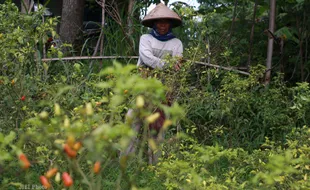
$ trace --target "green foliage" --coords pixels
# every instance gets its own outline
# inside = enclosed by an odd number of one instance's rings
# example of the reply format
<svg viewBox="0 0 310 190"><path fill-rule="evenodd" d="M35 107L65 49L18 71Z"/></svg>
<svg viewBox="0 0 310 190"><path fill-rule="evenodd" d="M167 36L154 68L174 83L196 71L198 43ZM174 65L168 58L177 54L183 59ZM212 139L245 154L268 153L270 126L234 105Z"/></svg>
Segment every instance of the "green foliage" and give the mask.
<svg viewBox="0 0 310 190"><path fill-rule="evenodd" d="M46 42L48 38L48 33L51 33L53 37L56 35L54 29L56 25L56 18L51 18L43 22L41 15L42 13L40 12L27 15L20 14L18 8L12 3L6 3L0 5L1 24L0 29L1 38L0 38L2 46L0 50L1 52L1 72L11 77L16 77L25 73L19 73L20 68L26 68L25 71L30 72L35 72L37 66L32 63L36 63L36 58L40 57L40 53L37 50L37 46L40 45L42 46L42 41ZM37 57L33 56L35 53Z"/></svg>
<svg viewBox="0 0 310 190"><path fill-rule="evenodd" d="M210 69L205 66L194 64L193 61L210 56L205 54L210 44L215 44L228 30L222 28L229 26L233 1L221 1L208 7L211 11L207 13L197 12L190 7L179 6L174 9L184 17L184 27L189 29L180 38L184 40L187 47L184 54L188 61L183 61L178 57L166 57L167 66L163 70L137 69L131 64L107 63L102 70L92 65L89 61L59 62L40 62L41 47L49 34L53 34L56 18L42 22L39 12L22 16L13 4L8 3L0 5L1 70L0 77L0 189L13 189L24 188L28 185L40 185L39 177L52 167L57 167L59 173L68 172L74 180L74 185L71 189L169 189L309 189L310 185L308 177L310 169L309 113L310 91L308 83L299 83L290 87L283 83L283 74L277 74L270 85L266 86L261 81L266 69L259 64L264 56L260 54L254 57L258 66L252 68L250 76L244 76L219 69ZM225 41L217 45L211 54L213 60L220 64L227 63L234 65L242 62L244 55L238 54L246 42L242 32L235 34L241 42L232 47ZM166 123L166 137L162 143L156 143L147 135L149 125L155 117L154 108L161 108L167 116ZM116 31L116 35L111 34L106 51L112 54L126 54L129 43L123 48L124 38L118 38L124 31ZM124 155L123 153L132 139L138 133L131 128L139 120L142 126L136 154ZM158 149L162 155L158 164L151 166L146 164L146 149L148 142L151 149ZM285 36L296 45L296 30L284 26L276 34ZM252 16L246 16L254 2L242 2L244 14L236 29ZM294 6L293 11L302 10L303 1L286 1ZM61 189L64 185L53 177L49 180L54 189ZM25 163L19 157L23 152L28 158L32 166L22 169ZM261 2L258 16L262 16L267 12L266 3ZM62 53L57 49L52 49L48 54L61 57ZM94 163L99 161L102 167L98 173L93 170ZM173 65L177 62L182 64L181 70L176 70ZM125 116L129 109L133 109L133 115ZM81 143L81 149L75 149L77 143ZM197 16L204 16L199 20L195 20ZM255 51L264 46L260 44ZM69 152L67 146L74 150Z"/></svg>
<svg viewBox="0 0 310 190"><path fill-rule="evenodd" d="M269 16L269 1L246 1L224 0L217 1L201 0L201 4L198 11L202 16L202 20L208 28L210 34L211 54L214 62L220 65L247 66L249 59L249 54L250 40L252 26L254 26L253 42L252 47L252 60L251 65L255 66L265 61L266 56L267 38L272 36L267 33ZM284 73L284 80L294 83L298 81L305 81L309 68L307 57L309 57L308 49L309 39L309 14L307 10L310 5L309 1L302 1L289 0L285 1L277 2L276 25L276 30L273 35L274 40L273 65L272 71ZM256 15L254 15L254 3L257 2L257 8ZM235 14L235 20L233 17Z"/></svg>
<svg viewBox="0 0 310 190"><path fill-rule="evenodd" d="M13 3L9 2L0 5L0 43L2 44L0 48L0 75L0 95L1 115L0 120L2 131L7 133L9 129L8 126L15 126L16 129L20 126L20 122L26 117L28 111L35 109L35 99L40 99L40 96L44 93L44 83L38 82L42 80L46 81L47 64L41 64L40 61L43 44L47 41L49 35L56 35L54 29L56 25L56 18L47 19L44 23L43 21L41 12L33 13L25 15L24 14L20 14L18 9ZM11 115L5 114L7 113L11 113Z"/></svg>
<svg viewBox="0 0 310 190"><path fill-rule="evenodd" d="M302 128L294 128L288 136L288 142L285 144L286 148L277 147L272 141L267 141L264 149L256 150L250 153L240 148L232 149L225 149L219 146L205 146L198 143L194 140L189 138L182 138L175 151L170 152L164 160L154 168L158 177L165 181L164 183L167 189L260 189L308 189L310 185L308 178L309 172L309 141L308 136L310 131L307 126Z"/></svg>
<svg viewBox="0 0 310 190"><path fill-rule="evenodd" d="M307 114L309 111L310 95L309 97L310 93L309 83L298 83L297 86L292 88L294 99L294 105L290 108L295 111L296 111L297 119L302 121L300 122L306 124L309 120L309 115Z"/></svg>
<svg viewBox="0 0 310 190"><path fill-rule="evenodd" d="M197 85L196 89L185 95L188 101L184 101L184 105L187 109L187 123L191 123L191 128L195 128L194 136L201 142L209 144L218 143L225 147L242 147L249 151L258 148L265 140L266 136L281 144L286 142L285 135L294 127L304 125L309 125L307 114L308 112L308 91L307 83L303 83L297 87L287 88L281 81L281 76L268 87L258 81L262 76L263 66L253 69L249 78L245 78L232 73L228 73L217 77L217 72L208 71L206 75L202 75L203 78L209 78L211 84L221 79L217 89L213 90L206 86Z"/></svg>
<svg viewBox="0 0 310 190"><path fill-rule="evenodd" d="M1 151L4 151L9 145L15 147L12 151L1 159L2 164L6 161L10 161L10 167L18 168L19 165L14 158L14 154L19 154L23 151L29 158L36 159L32 166L27 173L26 178L22 180L8 172L6 173L10 175L2 176L4 181L14 181L24 184L31 183L33 179L37 178L39 174L43 175L47 168L56 167L62 172L69 171L75 181L76 187L87 187L91 189L96 187L100 187L106 177L102 175L95 175L91 171L92 166L96 161L100 161L102 165L102 172L107 169L111 170L111 165L119 169L115 179L108 179L115 187L124 188L130 187L137 183L135 177L129 178L125 172L127 167L128 159L132 157L131 155L127 156L118 157L119 153L125 151L132 138L135 136L135 132L130 127L135 120L131 118L123 118L129 106L135 111L134 117L143 121L143 126L144 142L148 139L147 133L148 125L151 121L146 118L152 114L154 107L163 107L165 112L169 116L174 125L181 115L181 108L177 105L167 107L161 103L164 98L165 88L160 82L154 79L144 79L133 73L134 66L130 66L122 67L119 63L115 63L113 67L108 67L97 75L100 77L106 77L106 80L99 82L92 80L87 81L94 88L99 89L98 93L102 96L97 96L93 92L91 101L85 101L85 105L80 105L72 109L70 107L63 107L56 103L52 108L51 103L46 104L45 111L30 113L31 118L23 122L22 127L18 132L18 138L13 144L14 132L7 136L1 135ZM78 156L70 159L71 154L63 150L64 144L69 144L70 138L77 142L82 143L82 149L78 151ZM59 88L58 94L54 100L58 102L64 98L68 98L67 93L75 87ZM143 154L134 158L139 164L134 166L134 170L140 170L144 163ZM144 97L148 102L142 107L136 101L137 95ZM142 154L144 148L144 143L139 144ZM53 182L57 188L62 185ZM3 183L3 188L11 185ZM79 65L75 65L75 69L79 69Z"/></svg>

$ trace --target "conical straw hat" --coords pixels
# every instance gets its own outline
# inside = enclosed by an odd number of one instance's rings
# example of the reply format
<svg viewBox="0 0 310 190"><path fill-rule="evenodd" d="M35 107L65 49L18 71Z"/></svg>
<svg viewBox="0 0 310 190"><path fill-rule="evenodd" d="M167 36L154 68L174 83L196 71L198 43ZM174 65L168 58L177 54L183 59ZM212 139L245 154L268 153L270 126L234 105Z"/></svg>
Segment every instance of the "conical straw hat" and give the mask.
<svg viewBox="0 0 310 190"><path fill-rule="evenodd" d="M166 6L162 3L159 3L155 8L146 15L142 21L142 24L145 26L152 28L154 24L154 21L160 19L170 19L172 22L172 27L176 27L181 25L182 23L182 21L178 14L171 10Z"/></svg>

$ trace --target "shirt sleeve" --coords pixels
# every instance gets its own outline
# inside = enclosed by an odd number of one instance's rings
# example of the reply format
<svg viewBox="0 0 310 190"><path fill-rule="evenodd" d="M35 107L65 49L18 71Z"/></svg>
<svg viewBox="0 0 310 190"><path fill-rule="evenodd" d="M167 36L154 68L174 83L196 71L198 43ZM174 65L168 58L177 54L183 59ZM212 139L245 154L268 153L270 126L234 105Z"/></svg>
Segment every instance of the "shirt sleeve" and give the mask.
<svg viewBox="0 0 310 190"><path fill-rule="evenodd" d="M141 60L142 63L150 67L155 68L163 68L164 64L164 62L159 58L154 56L152 52L152 49L150 40L145 37L146 36L141 36L140 40L139 49L139 56Z"/></svg>
<svg viewBox="0 0 310 190"><path fill-rule="evenodd" d="M177 46L173 56L178 56L182 57L183 53L183 45L181 41L180 40Z"/></svg>

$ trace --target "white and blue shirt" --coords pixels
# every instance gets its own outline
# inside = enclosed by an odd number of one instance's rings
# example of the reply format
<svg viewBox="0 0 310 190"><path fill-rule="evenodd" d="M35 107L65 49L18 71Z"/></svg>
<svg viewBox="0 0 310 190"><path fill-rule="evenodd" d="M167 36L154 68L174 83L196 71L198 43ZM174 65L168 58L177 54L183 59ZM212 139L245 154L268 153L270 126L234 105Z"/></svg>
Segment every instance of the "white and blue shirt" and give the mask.
<svg viewBox="0 0 310 190"><path fill-rule="evenodd" d="M167 54L173 56L179 56L181 57L183 53L183 47L182 43L179 39L175 38L171 39L167 41L162 41L158 40L155 38L150 34L145 34L140 37L139 52L139 58L137 66L148 66L152 68L157 68L162 69L165 64L166 63L162 60Z"/></svg>

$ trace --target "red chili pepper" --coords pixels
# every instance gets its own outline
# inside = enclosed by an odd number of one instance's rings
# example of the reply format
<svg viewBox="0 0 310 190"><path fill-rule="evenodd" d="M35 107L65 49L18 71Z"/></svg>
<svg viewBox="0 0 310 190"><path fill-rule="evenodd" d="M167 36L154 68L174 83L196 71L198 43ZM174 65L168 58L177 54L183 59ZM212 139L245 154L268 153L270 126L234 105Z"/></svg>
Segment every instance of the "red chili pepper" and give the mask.
<svg viewBox="0 0 310 190"><path fill-rule="evenodd" d="M98 161L96 161L93 168L94 173L97 174L99 173L101 167L101 163Z"/></svg>
<svg viewBox="0 0 310 190"><path fill-rule="evenodd" d="M19 157L19 159L22 163L24 169L28 169L31 165L28 159L25 154L20 154Z"/></svg>
<svg viewBox="0 0 310 190"><path fill-rule="evenodd" d="M77 142L73 145L73 149L76 151L77 151L82 147L82 143L81 142Z"/></svg>
<svg viewBox="0 0 310 190"><path fill-rule="evenodd" d="M73 184L73 181L70 175L66 172L65 171L62 175L62 179L63 179L64 186L69 187Z"/></svg>
<svg viewBox="0 0 310 190"><path fill-rule="evenodd" d="M48 170L45 175L47 178L50 178L54 176L54 174L55 176L58 170L57 168L53 168L49 170Z"/></svg>
<svg viewBox="0 0 310 190"><path fill-rule="evenodd" d="M45 189L49 189L51 186L50 182L48 180L45 176L40 176L40 181L43 186Z"/></svg>
<svg viewBox="0 0 310 190"><path fill-rule="evenodd" d="M48 42L52 42L53 40L52 36L51 38L50 36L47 41Z"/></svg>
<svg viewBox="0 0 310 190"><path fill-rule="evenodd" d="M75 137L73 135L69 135L67 139L67 144L72 148L74 145L75 141Z"/></svg>
<svg viewBox="0 0 310 190"><path fill-rule="evenodd" d="M25 101L26 97L27 96L23 96L19 99L22 101Z"/></svg>
<svg viewBox="0 0 310 190"><path fill-rule="evenodd" d="M65 144L64 146L64 150L69 157L71 158L75 158L77 154L77 152L71 148L68 144Z"/></svg>

